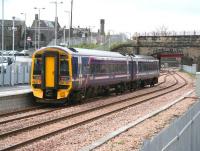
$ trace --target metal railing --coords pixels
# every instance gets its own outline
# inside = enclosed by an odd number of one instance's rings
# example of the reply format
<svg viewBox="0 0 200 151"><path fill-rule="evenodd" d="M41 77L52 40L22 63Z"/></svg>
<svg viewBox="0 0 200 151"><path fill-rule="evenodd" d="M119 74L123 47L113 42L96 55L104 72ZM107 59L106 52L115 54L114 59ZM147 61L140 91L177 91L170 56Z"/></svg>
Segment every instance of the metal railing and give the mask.
<svg viewBox="0 0 200 151"><path fill-rule="evenodd" d="M173 122L170 126L162 131L156 136L153 139L144 141L144 143L140 151L198 151L200 147L200 128L199 130L200 124L200 101L199 101L182 116L177 120Z"/></svg>
<svg viewBox="0 0 200 151"><path fill-rule="evenodd" d="M135 32L134 37L143 36L189 36L200 35L200 31L195 31L195 30L193 31L179 31L181 32L175 31L165 31L161 32L163 31L159 32L150 32L136 33Z"/></svg>
<svg viewBox="0 0 200 151"><path fill-rule="evenodd" d="M31 64L28 63L24 64L14 64L16 63L6 66L2 65L1 64L0 71L0 86L11 86L23 84L28 84L30 80L30 76Z"/></svg>
<svg viewBox="0 0 200 151"><path fill-rule="evenodd" d="M166 151L170 146L178 141L180 141L180 139L183 135L185 131L186 133L186 129L187 131L190 127L191 125L191 130L194 123L199 116L200 115L200 111L192 118L193 119L189 121L180 132L181 133L177 133L179 134L175 136L167 145L163 147L161 151Z"/></svg>

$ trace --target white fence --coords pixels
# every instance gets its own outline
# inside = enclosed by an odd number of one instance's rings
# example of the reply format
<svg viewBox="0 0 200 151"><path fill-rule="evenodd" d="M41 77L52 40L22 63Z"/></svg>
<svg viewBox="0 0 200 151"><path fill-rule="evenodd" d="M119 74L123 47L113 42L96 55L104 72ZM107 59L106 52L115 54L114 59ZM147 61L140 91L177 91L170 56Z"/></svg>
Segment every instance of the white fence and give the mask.
<svg viewBox="0 0 200 151"><path fill-rule="evenodd" d="M182 66L182 70L183 70L189 73L196 74L197 69L197 65L195 64L191 65L193 66L183 65Z"/></svg>
<svg viewBox="0 0 200 151"><path fill-rule="evenodd" d="M8 66L1 66L0 71L0 86L11 86L21 84L28 84L30 80L30 76L31 64L29 63L25 63L27 64L12 64Z"/></svg>
<svg viewBox="0 0 200 151"><path fill-rule="evenodd" d="M198 101L193 107L189 109L189 111L184 114L184 115L174 122L166 129L160 133L151 140L149 140L145 141L140 151L199 151L200 149L200 102Z"/></svg>

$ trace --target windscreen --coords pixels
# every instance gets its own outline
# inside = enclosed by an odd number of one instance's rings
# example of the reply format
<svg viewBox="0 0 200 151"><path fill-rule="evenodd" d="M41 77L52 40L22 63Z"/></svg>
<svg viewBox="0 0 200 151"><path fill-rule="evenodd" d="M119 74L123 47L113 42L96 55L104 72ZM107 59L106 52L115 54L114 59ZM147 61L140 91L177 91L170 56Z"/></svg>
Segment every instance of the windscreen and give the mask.
<svg viewBox="0 0 200 151"><path fill-rule="evenodd" d="M33 74L36 75L41 75L42 65L42 59L40 58L35 58L34 61L34 67Z"/></svg>
<svg viewBox="0 0 200 151"><path fill-rule="evenodd" d="M65 56L61 56L60 63L60 75L63 76L69 76L69 64L67 58Z"/></svg>

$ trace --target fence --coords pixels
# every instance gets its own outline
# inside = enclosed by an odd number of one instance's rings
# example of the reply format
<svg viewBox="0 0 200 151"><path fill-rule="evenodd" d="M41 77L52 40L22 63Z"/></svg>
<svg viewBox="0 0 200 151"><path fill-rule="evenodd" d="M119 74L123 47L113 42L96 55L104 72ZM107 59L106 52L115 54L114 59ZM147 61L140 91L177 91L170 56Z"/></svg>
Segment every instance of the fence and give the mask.
<svg viewBox="0 0 200 151"><path fill-rule="evenodd" d="M145 141L140 151L199 151L200 147L200 102L198 101L194 106L187 111L184 115L174 122L166 129L160 133L151 140L149 140Z"/></svg>
<svg viewBox="0 0 200 151"><path fill-rule="evenodd" d="M182 70L183 70L190 73L195 74L196 74L197 69L197 65L195 64L191 65L193 66L183 65L182 66Z"/></svg>
<svg viewBox="0 0 200 151"><path fill-rule="evenodd" d="M8 66L1 66L0 69L0 86L11 86L21 84L28 84L29 82L30 76L31 64L29 63L25 63L27 64L12 64Z"/></svg>
<svg viewBox="0 0 200 151"><path fill-rule="evenodd" d="M70 44L71 46L75 45L79 45L84 43L91 44L89 43L93 43L95 44L97 42L96 37L87 37L83 38L77 37L71 37L70 40ZM67 45L69 41L68 37L67 36L64 43L63 37L59 38L61 39L57 39L57 44L61 45L59 44L65 44ZM49 42L48 46L52 46L55 45L55 39L52 39L51 42Z"/></svg>
<svg viewBox="0 0 200 151"><path fill-rule="evenodd" d="M193 30L195 31L178 31L180 32L172 31L159 31L151 32L137 33L137 31L134 35L134 37L143 36L193 36L198 35L198 36L200 35L200 31Z"/></svg>

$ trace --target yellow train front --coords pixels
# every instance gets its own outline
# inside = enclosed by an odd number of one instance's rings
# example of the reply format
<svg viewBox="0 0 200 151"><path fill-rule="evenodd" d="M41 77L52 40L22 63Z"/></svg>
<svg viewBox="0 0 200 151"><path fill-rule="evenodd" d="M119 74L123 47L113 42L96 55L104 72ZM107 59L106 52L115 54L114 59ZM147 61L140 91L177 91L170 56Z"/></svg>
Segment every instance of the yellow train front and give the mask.
<svg viewBox="0 0 200 151"><path fill-rule="evenodd" d="M33 55L32 62L31 83L32 91L33 89L33 94L38 102L55 103L60 103L66 101L65 98L67 98L72 88L72 74L71 55L64 50L57 47L47 47L36 51ZM60 101L55 101L58 100Z"/></svg>

